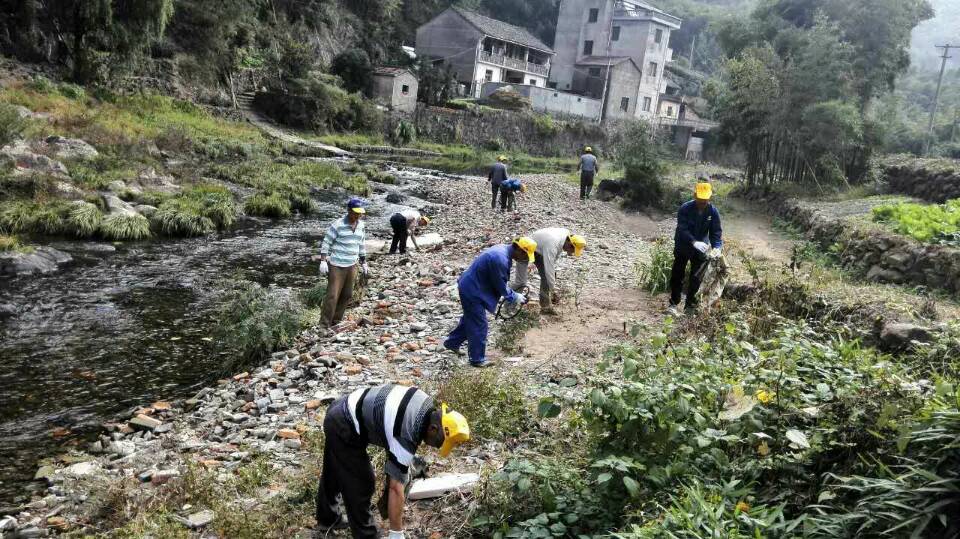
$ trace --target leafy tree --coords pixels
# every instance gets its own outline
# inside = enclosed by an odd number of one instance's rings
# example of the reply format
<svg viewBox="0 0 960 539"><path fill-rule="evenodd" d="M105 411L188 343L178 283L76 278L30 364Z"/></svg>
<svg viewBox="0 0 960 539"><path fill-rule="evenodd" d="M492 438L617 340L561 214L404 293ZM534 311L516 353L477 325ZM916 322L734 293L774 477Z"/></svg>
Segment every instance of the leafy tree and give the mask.
<svg viewBox="0 0 960 539"><path fill-rule="evenodd" d="M353 48L345 51L334 58L329 71L342 79L344 86L348 91L355 92L365 90L369 85L372 79L373 69L369 56L366 51L358 48Z"/></svg>
<svg viewBox="0 0 960 539"><path fill-rule="evenodd" d="M418 95L418 100L432 106L442 106L455 97L458 83L450 66L435 65L427 60L421 60L417 70L419 80Z"/></svg>

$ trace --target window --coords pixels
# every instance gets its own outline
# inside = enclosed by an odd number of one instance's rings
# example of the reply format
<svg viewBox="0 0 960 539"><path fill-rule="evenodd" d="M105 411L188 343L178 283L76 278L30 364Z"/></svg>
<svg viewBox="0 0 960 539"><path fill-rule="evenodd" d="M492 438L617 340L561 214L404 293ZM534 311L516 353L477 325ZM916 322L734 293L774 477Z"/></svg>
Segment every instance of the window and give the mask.
<svg viewBox="0 0 960 539"><path fill-rule="evenodd" d="M529 85L533 86L537 86L537 80L533 79L530 79L529 81Z"/></svg>
<svg viewBox="0 0 960 539"><path fill-rule="evenodd" d="M674 110L673 106L668 106L667 109L667 114L665 114L669 117L673 117L673 114Z"/></svg>
<svg viewBox="0 0 960 539"><path fill-rule="evenodd" d="M618 41L620 36L621 27L619 26L614 26L612 29L611 41Z"/></svg>
<svg viewBox="0 0 960 539"><path fill-rule="evenodd" d="M589 11L588 22L591 23L596 23L598 20L599 9L597 8L591 8Z"/></svg>
<svg viewBox="0 0 960 539"><path fill-rule="evenodd" d="M408 95L410 90L408 85L402 85L401 90L402 94L404 95Z"/></svg>
<svg viewBox="0 0 960 539"><path fill-rule="evenodd" d="M493 78L493 71L489 69L488 68L485 72L485 82L491 82Z"/></svg>
<svg viewBox="0 0 960 539"><path fill-rule="evenodd" d="M629 98L627 97L622 97L621 99L620 106L620 110L625 112L629 110Z"/></svg>
<svg viewBox="0 0 960 539"><path fill-rule="evenodd" d="M586 40L584 43L583 54L586 56L592 55L593 51L593 46L594 42L591 40Z"/></svg>
<svg viewBox="0 0 960 539"><path fill-rule="evenodd" d="M650 62L648 66L647 75L650 76L656 77L657 76L658 68L658 64L655 62Z"/></svg>
<svg viewBox="0 0 960 539"><path fill-rule="evenodd" d="M661 29L656 29L655 33L655 37L654 41L659 44L662 43L663 35L663 30Z"/></svg>
<svg viewBox="0 0 960 539"><path fill-rule="evenodd" d="M652 100L650 97L644 97L643 100L643 111L648 112L651 110Z"/></svg>
<svg viewBox="0 0 960 539"><path fill-rule="evenodd" d="M591 67L593 68L589 68L588 73L590 77L599 78L601 75L601 69L597 67Z"/></svg>

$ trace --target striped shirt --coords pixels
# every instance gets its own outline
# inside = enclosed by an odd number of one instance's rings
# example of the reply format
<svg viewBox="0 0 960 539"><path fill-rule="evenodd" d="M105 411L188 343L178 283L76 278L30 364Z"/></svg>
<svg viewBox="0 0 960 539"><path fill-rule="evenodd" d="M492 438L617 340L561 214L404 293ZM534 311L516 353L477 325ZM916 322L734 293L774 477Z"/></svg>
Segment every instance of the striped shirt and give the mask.
<svg viewBox="0 0 960 539"><path fill-rule="evenodd" d="M431 412L435 408L433 398L415 387L408 387L391 384L356 390L347 397L347 406L355 431L369 443L385 448L388 452L385 473L399 482L406 483L408 478L408 468L412 462L416 450L422 441L424 428Z"/></svg>
<svg viewBox="0 0 960 539"><path fill-rule="evenodd" d="M329 257L330 264L344 268L354 266L358 261L359 257L366 256L365 245L365 226L362 219L357 222L355 231L345 217L333 222L329 227L324 237L321 247L321 254Z"/></svg>

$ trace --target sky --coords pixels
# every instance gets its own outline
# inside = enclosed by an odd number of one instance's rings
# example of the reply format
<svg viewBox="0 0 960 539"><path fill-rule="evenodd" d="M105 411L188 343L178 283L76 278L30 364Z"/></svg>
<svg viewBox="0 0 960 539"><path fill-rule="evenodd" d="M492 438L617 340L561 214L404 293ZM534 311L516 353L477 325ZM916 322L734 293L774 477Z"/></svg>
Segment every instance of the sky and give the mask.
<svg viewBox="0 0 960 539"><path fill-rule="evenodd" d="M923 23L913 30L911 48L912 64L922 69L939 70L941 60L937 57L942 53L935 49L935 45L943 45L947 43L960 45L960 0L929 0L936 13L934 18ZM948 68L956 69L960 67L960 49L956 49L951 52L952 59L948 61Z"/></svg>

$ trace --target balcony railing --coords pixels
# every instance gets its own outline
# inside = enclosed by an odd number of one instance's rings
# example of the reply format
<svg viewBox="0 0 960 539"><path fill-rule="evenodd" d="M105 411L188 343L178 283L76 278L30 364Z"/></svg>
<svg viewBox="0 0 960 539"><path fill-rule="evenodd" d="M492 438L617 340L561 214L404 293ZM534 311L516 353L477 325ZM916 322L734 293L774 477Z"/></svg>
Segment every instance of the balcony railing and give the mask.
<svg viewBox="0 0 960 539"><path fill-rule="evenodd" d="M714 121L698 119L685 119L681 120L675 117L663 115L658 117L658 124L662 127L669 127L674 126L691 128L698 131L709 131L718 127L719 127L719 123Z"/></svg>
<svg viewBox="0 0 960 539"><path fill-rule="evenodd" d="M485 51L481 50L479 56L479 60L485 62L503 66L512 69L536 74L545 76L549 74L549 64L538 64Z"/></svg>

